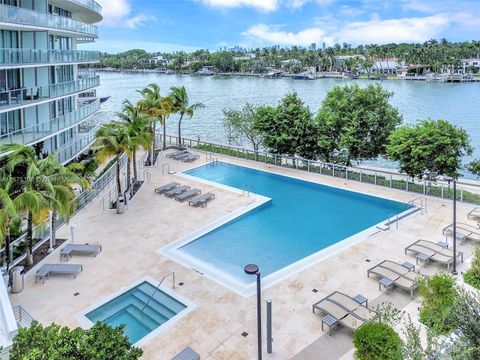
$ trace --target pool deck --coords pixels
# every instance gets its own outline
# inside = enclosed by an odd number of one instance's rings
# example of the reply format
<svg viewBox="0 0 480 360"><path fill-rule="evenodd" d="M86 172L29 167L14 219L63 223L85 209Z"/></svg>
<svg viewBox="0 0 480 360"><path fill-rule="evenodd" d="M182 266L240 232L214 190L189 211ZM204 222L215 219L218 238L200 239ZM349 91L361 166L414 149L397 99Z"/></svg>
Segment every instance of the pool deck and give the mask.
<svg viewBox="0 0 480 360"><path fill-rule="evenodd" d="M175 241L222 217L251 204L256 198L237 192L170 174L162 175L162 164L168 163L177 172L205 163L205 155L201 153L201 158L193 164L187 164L160 156L160 165L150 169L151 179L144 184L134 198L125 214L117 215L114 210L103 210L101 199L97 199L70 221L76 224L76 243L101 243L103 250L97 257L75 256L68 263L84 265L84 271L76 278L55 276L38 285L34 283L35 269L26 274L25 291L10 296L12 304L20 304L37 320L45 324L53 322L74 327L84 323L81 313L93 305L101 303L115 293L144 277L150 277L158 281L168 272L175 271L177 286L173 291L196 305L193 311L175 321L168 321L156 336L143 344L144 359L169 359L188 345L200 354L202 359L256 359L256 296L244 297L209 279L193 269L185 267L157 253L158 249ZM398 288L388 295L378 289L376 278L367 278L366 270L382 260L407 261L415 264L415 256L404 254L404 248L419 238L435 241L444 240L441 229L451 223L452 213L451 202L428 197L428 212L423 215L418 213L401 221L397 230L394 225L390 231L380 231L346 250L318 262L263 290L263 300L271 299L273 303L273 354L265 354L264 359L320 359L353 359L351 335L346 329L339 329L330 338L327 327L321 332L321 314L312 314L311 305L333 291L339 290L354 296L361 293L373 303L389 300L414 315L418 306L418 296L412 302L408 293ZM406 202L414 199L417 195L397 190L247 161L218 156L220 160L262 169L334 186ZM154 188L173 181L178 182L216 193L216 198L206 208L195 208L154 193ZM459 272L465 268L475 243L467 240L459 243L458 250L464 251L466 263L458 265ZM466 216L472 205L458 204L458 221L476 224ZM446 267L433 263L419 266L421 272L429 275L439 271L446 271ZM41 263L59 263L58 248ZM58 237L71 237L68 225L57 232ZM169 287L171 282L168 278L163 285Z"/></svg>

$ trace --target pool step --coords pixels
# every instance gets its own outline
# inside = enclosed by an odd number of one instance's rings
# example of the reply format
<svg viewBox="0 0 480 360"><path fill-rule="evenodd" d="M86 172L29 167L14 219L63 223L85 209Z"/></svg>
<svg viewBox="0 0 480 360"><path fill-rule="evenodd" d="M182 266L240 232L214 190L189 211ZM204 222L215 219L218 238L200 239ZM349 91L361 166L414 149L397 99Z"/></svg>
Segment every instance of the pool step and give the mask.
<svg viewBox="0 0 480 360"><path fill-rule="evenodd" d="M143 284L135 290L140 290L146 294L150 297L154 293L153 298L159 303L166 307L170 310L175 314L179 313L181 311L186 308L186 306L174 298L170 296L164 292L160 290L155 291L155 287L154 287L149 284Z"/></svg>
<svg viewBox="0 0 480 360"><path fill-rule="evenodd" d="M133 305L141 311L139 312L143 312L152 318L160 324L164 323L164 322L168 321L169 318L159 312L149 304L146 307L144 302L136 298L134 299Z"/></svg>
<svg viewBox="0 0 480 360"><path fill-rule="evenodd" d="M129 305L126 310L141 323L148 327L150 331L154 330L155 329L161 325L164 321L163 322L159 322L148 313L150 309L146 308L143 312L138 307L133 305Z"/></svg>
<svg viewBox="0 0 480 360"><path fill-rule="evenodd" d="M159 302L155 297L151 297L151 293L149 294L146 293L142 291L136 291L136 292L132 294L143 304L142 306L148 302L147 306L152 308L157 312L163 316L168 319L176 315L176 312Z"/></svg>

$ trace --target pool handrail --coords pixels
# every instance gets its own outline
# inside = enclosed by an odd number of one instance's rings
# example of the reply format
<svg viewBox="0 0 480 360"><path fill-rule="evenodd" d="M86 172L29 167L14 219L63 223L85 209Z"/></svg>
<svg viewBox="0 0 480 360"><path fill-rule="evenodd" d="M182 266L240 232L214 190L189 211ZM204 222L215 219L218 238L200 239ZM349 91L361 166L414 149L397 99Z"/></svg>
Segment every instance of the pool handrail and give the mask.
<svg viewBox="0 0 480 360"><path fill-rule="evenodd" d="M172 288L175 288L175 272L171 272L163 276L159 283L154 290L141 310L142 313L148 305L150 301L159 289L163 282L168 276L172 275Z"/></svg>

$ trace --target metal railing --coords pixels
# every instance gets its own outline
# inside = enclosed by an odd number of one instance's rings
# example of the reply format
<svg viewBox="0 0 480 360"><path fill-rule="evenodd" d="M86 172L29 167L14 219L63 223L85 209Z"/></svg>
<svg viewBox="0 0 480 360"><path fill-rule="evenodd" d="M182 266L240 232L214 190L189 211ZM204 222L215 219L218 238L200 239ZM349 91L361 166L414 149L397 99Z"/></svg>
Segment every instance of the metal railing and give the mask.
<svg viewBox="0 0 480 360"><path fill-rule="evenodd" d="M31 10L24 8L5 5L0 5L0 22L11 23L17 25L22 25L62 30L70 32L73 32L94 37L98 37L98 29L96 26L69 18Z"/></svg>
<svg viewBox="0 0 480 360"><path fill-rule="evenodd" d="M46 137L54 133L77 124L81 122L100 109L100 100L97 100L87 105L79 105L79 108L70 113L64 115L53 119L51 121L21 129L17 131L5 134L0 136L0 144L14 144L12 143L28 144Z"/></svg>
<svg viewBox="0 0 480 360"><path fill-rule="evenodd" d="M13 309L14 314L18 327L30 327L30 326L34 320L32 316L20 305L16 305L12 307Z"/></svg>
<svg viewBox="0 0 480 360"><path fill-rule="evenodd" d="M297 157L288 156L259 151L228 145L219 144L186 138L182 139L184 145L202 152L213 153L248 160L265 163L265 164L295 169L328 176L395 189L402 190L424 196L431 196L449 200L453 199L453 190L446 182L440 181L434 183L422 180L414 179L404 174L383 170L371 169L363 167L352 167ZM457 200L466 203L480 204L480 184L469 184L457 182ZM167 146L178 144L176 136L166 135Z"/></svg>
<svg viewBox="0 0 480 360"><path fill-rule="evenodd" d="M421 209L422 215L425 213L427 213L427 207L428 199L424 196L420 196L408 202L409 205L413 206L417 206Z"/></svg>
<svg viewBox="0 0 480 360"><path fill-rule="evenodd" d="M100 84L100 80L99 75L87 78L82 78L77 80L41 86L27 87L0 92L0 109L32 103L38 102L47 99L63 96L80 92L97 86Z"/></svg>
<svg viewBox="0 0 480 360"><path fill-rule="evenodd" d="M5 65L5 66L24 65L50 64L73 63L90 63L99 61L99 52L95 51L75 50L55 50L26 49L4 48L0 50L0 66Z"/></svg>
<svg viewBox="0 0 480 360"><path fill-rule="evenodd" d="M163 277L158 284L155 289L149 297L147 301L141 310L142 313L144 310L148 305L150 301L154 296L163 282L168 276L172 276L172 288L175 288L175 272L171 272L163 276Z"/></svg>
<svg viewBox="0 0 480 360"><path fill-rule="evenodd" d="M93 0L68 0L70 1L81 5L101 15L102 8L100 4Z"/></svg>

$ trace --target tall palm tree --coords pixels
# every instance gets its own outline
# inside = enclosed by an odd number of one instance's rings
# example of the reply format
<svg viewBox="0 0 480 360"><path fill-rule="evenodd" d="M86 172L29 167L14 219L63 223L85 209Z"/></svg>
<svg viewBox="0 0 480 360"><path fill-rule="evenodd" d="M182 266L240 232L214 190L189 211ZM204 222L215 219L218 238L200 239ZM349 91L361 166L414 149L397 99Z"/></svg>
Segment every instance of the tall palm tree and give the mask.
<svg viewBox="0 0 480 360"><path fill-rule="evenodd" d="M156 84L151 84L138 92L143 95L143 99L138 102L138 106L143 113L152 120L152 128L151 132L153 137L151 156L151 162L153 165L153 157L155 152L156 136L156 125L158 120L163 126L163 144L162 148L165 149L166 145L166 121L173 109L173 99L169 96L163 97L160 93L160 87Z"/></svg>
<svg viewBox="0 0 480 360"><path fill-rule="evenodd" d="M92 148L99 150L96 154L97 160L101 163L112 156L114 156L116 161L116 179L117 195L119 199L122 195L122 192L120 176L120 156L125 152L129 152L128 141L128 133L126 127L116 123L110 123L102 126L96 133L94 142Z"/></svg>
<svg viewBox="0 0 480 360"><path fill-rule="evenodd" d="M178 145L182 147L181 134L181 126L184 115L186 115L190 118L192 118L196 110L204 107L203 103L195 103L191 105L189 103L189 98L186 90L184 86L178 87L173 86L170 89L173 100L173 111L180 114L180 117L178 123Z"/></svg>
<svg viewBox="0 0 480 360"><path fill-rule="evenodd" d="M133 164L133 178L134 184L138 182L138 178L136 158L137 150L141 147L148 150L152 141L152 138L149 126L148 119L141 113L139 106L132 105L130 101L126 100L123 103L122 112L116 114L120 119L122 124L127 127L127 129L129 136L129 146Z"/></svg>

